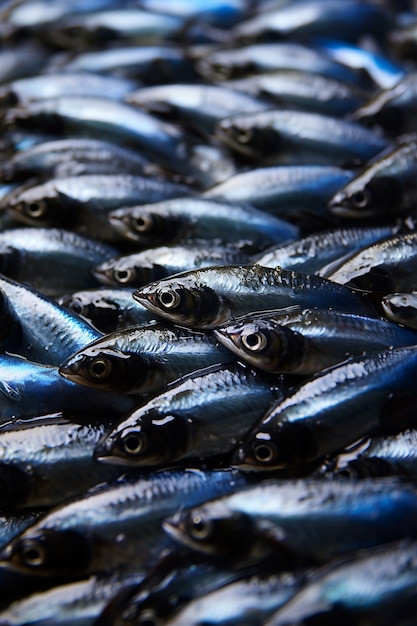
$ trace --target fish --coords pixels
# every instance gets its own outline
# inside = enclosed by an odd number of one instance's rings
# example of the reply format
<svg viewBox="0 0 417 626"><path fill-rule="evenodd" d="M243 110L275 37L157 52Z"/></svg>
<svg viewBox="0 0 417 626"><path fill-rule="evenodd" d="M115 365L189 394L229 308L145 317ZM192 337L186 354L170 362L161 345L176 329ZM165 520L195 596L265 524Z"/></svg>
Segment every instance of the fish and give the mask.
<svg viewBox="0 0 417 626"><path fill-rule="evenodd" d="M120 286L141 287L149 283L184 271L198 269L209 266L244 263L248 262L248 254L239 247L219 245L209 241L201 240L194 243L188 243L158 247L108 259L93 268L92 272L97 281L108 286Z"/></svg>
<svg viewBox="0 0 417 626"><path fill-rule="evenodd" d="M294 270L312 274L316 273L326 265L354 251L362 248L396 232L399 226L392 224L380 224L373 226L357 226L328 229L302 237L288 243L269 248L261 253L252 256L252 262L265 267L273 267L280 266L288 270Z"/></svg>
<svg viewBox="0 0 417 626"><path fill-rule="evenodd" d="M117 173L144 174L150 170L151 166L145 157L136 151L121 147L109 142L96 139L70 138L42 142L14 154L6 161L0 164L0 179L5 182L17 182L33 176L39 179L64 178L77 175L96 174L112 174Z"/></svg>
<svg viewBox="0 0 417 626"><path fill-rule="evenodd" d="M71 294L65 294L58 298L59 304L79 316L101 333L105 334L131 326L139 326L156 321L154 315L132 298L133 289L125 288L119 288L109 289L102 287L100 288L77 291Z"/></svg>
<svg viewBox="0 0 417 626"><path fill-rule="evenodd" d="M396 435L372 438L356 458L344 463L339 461L336 468L336 474L339 476L354 478L396 476L406 480L413 480L417 473L416 453L417 431L413 429L408 429Z"/></svg>
<svg viewBox="0 0 417 626"><path fill-rule="evenodd" d="M59 371L62 376L74 382L90 387L127 393L141 394L159 391L167 384L210 364L222 364L236 362L235 357L226 349L204 333L178 327L168 327L164 322L133 327L107 334L103 337L84 346L61 363Z"/></svg>
<svg viewBox="0 0 417 626"><path fill-rule="evenodd" d="M132 208L113 210L109 215L109 220L113 228L122 236L142 248L155 247L159 245L173 244L196 239L218 240L227 243L248 242L252 249L259 247L263 249L273 244L296 239L299 233L298 227L284 220L266 213L249 205L236 203L231 203L213 200L199 196L191 198L177 198Z"/></svg>
<svg viewBox="0 0 417 626"><path fill-rule="evenodd" d="M390 146L389 140L356 122L307 111L300 111L289 109L272 109L268 111L233 115L217 123L215 133L217 139L233 150L260 165L339 165L343 167L356 166L367 161Z"/></svg>
<svg viewBox="0 0 417 626"><path fill-rule="evenodd" d="M2 84L41 72L47 64L48 56L47 51L40 45L34 41L22 41L21 43L7 44L4 41L0 55L0 84Z"/></svg>
<svg viewBox="0 0 417 626"><path fill-rule="evenodd" d="M242 367L218 366L203 369L159 394L128 415L106 434L96 446L95 455L98 460L130 467L166 467L172 464L207 463L224 460L244 434L248 431L270 405L283 395L289 384L284 380L264 381L261 376Z"/></svg>
<svg viewBox="0 0 417 626"><path fill-rule="evenodd" d="M299 375L310 376L326 368L341 362L352 356L360 356L365 351L370 352L395 347L403 347L417 344L417 333L394 324L387 320L341 312L336 310L312 309L303 309L299 307L289 307L288 312L284 309L246 316L213 331L215 337L241 359L253 366L269 372L278 373L288 372Z"/></svg>
<svg viewBox="0 0 417 626"><path fill-rule="evenodd" d="M417 134L401 138L395 148L382 153L378 158L370 163L357 175L340 188L328 202L328 209L337 216L349 218L371 218L379 216L403 215L409 213L415 205L417 198L417 186L416 182L417 168Z"/></svg>
<svg viewBox="0 0 417 626"><path fill-rule="evenodd" d="M229 493L246 482L244 477L232 470L173 470L140 476L126 477L112 484L96 488L78 499L53 509L7 545L0 553L1 566L8 572L30 573L31 577L52 580L56 584L65 577L67 581L79 580L95 573L110 573L115 570L145 573L157 560L161 551L173 545L172 540L162 530L162 520L177 510L179 501L192 506L214 497Z"/></svg>
<svg viewBox="0 0 417 626"><path fill-rule="evenodd" d="M385 238L349 256L335 267L331 265L321 269L320 273L336 283L349 285L364 290L371 291L381 294L381 296L396 292L409 292L417 288L417 284L415 279L417 231L396 234Z"/></svg>
<svg viewBox="0 0 417 626"><path fill-rule="evenodd" d="M82 234L111 242L115 236L106 216L110 211L118 207L161 200L166 198L190 194L189 189L183 185L163 180L157 177L137 176L126 174L109 174L107 175L83 175L54 179L26 188L25 185L15 189L0 202L0 209L6 210L11 216L22 222L31 226L49 226L74 228Z"/></svg>
<svg viewBox="0 0 417 626"><path fill-rule="evenodd" d="M164 530L178 542L235 569L245 568L255 564L261 569L264 563L273 563L274 572L293 570L299 567L317 565L348 553L415 536L417 519L416 513L417 497L415 488L394 479L350 481L336 478L326 480L308 477L304 479L271 479L237 489L232 493L181 510L166 518L163 524Z"/></svg>
<svg viewBox="0 0 417 626"><path fill-rule="evenodd" d="M417 293L396 293L394 294L389 294L383 297L381 304L384 315L390 319L398 323L417 330Z"/></svg>
<svg viewBox="0 0 417 626"><path fill-rule="evenodd" d="M235 450L231 464L247 470L296 468L326 456L336 454L362 438L378 434L393 434L402 428L414 426L413 408L416 396L414 385L416 370L417 345L383 351L349 359L317 374L303 383L270 409Z"/></svg>
<svg viewBox="0 0 417 626"><path fill-rule="evenodd" d="M120 473L115 467L98 464L93 459L94 448L103 435L108 425L101 423L79 424L69 422L59 417L48 417L29 420L8 429L0 429L0 506L2 511L13 511L24 509L50 508L82 494L90 488L100 483L116 479Z"/></svg>
<svg viewBox="0 0 417 626"><path fill-rule="evenodd" d="M357 626L365 622L371 626L388 626L393 623L411 625L415 617L416 590L417 550L416 541L409 540L381 547L371 551L365 551L338 561L326 568L318 571L307 585L273 616L264 622L265 626L286 626L312 623L318 619L322 623L343 619L347 623Z"/></svg>
<svg viewBox="0 0 417 626"><path fill-rule="evenodd" d="M366 294L343 288L330 281L315 276L285 270L279 267L272 269L259 266L240 266L221 266L186 272L149 284L133 293L134 299L153 312L170 321L194 328L215 328L238 316L251 312L276 308L283 308L296 304L303 306L326 306L349 312L373 314L373 307L367 299Z"/></svg>
<svg viewBox="0 0 417 626"><path fill-rule="evenodd" d="M2 512L0 516L0 549L9 543L13 538L17 536L25 529L35 522L43 513L39 511L28 511L24 512L8 513Z"/></svg>
<svg viewBox="0 0 417 626"><path fill-rule="evenodd" d="M0 270L2 274L16 281L30 285L38 291L49 297L56 297L65 291L72 290L82 287L92 287L98 284L92 273L93 268L99 263L111 258L117 251L110 246L66 230L49 228L37 228L35 238L33 229L23 227L15 229L10 229L0 233ZM50 269L53 264L55 270L52 274Z"/></svg>

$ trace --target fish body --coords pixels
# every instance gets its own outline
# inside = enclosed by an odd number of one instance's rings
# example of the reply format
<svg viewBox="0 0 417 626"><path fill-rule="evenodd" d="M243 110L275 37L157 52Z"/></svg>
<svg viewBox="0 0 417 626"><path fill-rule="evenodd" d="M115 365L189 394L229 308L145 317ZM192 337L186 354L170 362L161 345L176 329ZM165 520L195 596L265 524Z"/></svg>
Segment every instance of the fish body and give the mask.
<svg viewBox="0 0 417 626"><path fill-rule="evenodd" d="M389 146L389 141L383 137L357 123L307 111L285 110L272 109L267 111L234 115L219 122L216 127L215 136L226 145L241 154L264 165L320 164L348 166L360 164L375 156Z"/></svg>
<svg viewBox="0 0 417 626"><path fill-rule="evenodd" d="M218 458L225 458L237 442L257 420L259 415L278 398L286 387L285 381L273 386L255 373L236 367L217 367L203 370L154 397L120 422L98 445L95 452L97 458L102 461L135 467L149 467L168 466L172 463L189 463L195 460L206 462Z"/></svg>
<svg viewBox="0 0 417 626"><path fill-rule="evenodd" d="M22 228L10 229L0 233L0 267L3 274L21 283L29 284L35 289L50 297L55 297L67 290L74 290L80 287L95 286L97 282L92 274L92 270L96 264L112 257L116 253L115 249L107 245L63 229L41 228ZM51 265L55 265L55 271L51 273Z"/></svg>
<svg viewBox="0 0 417 626"><path fill-rule="evenodd" d="M417 346L409 346L380 352L355 358L325 370L303 383L283 400L272 407L246 438L236 451L232 462L247 469L299 467L306 463L340 451L363 437L379 433L394 433L407 426L412 426L414 417L412 407L415 402L415 381L417 362Z"/></svg>
<svg viewBox="0 0 417 626"><path fill-rule="evenodd" d="M279 267L273 269L255 266L221 266L186 272L150 284L134 292L133 296L137 301L156 313L171 321L195 328L213 328L225 323L231 319L249 312L287 307L296 304L303 306L312 306L323 305L345 311L369 313L372 308L364 295L350 290L342 289L334 283L315 276L285 270Z"/></svg>
<svg viewBox="0 0 417 626"><path fill-rule="evenodd" d="M155 315L135 301L132 296L133 290L126 288L119 288L109 289L103 288L84 290L62 296L57 300L63 307L75 313L86 321L101 333L108 333L131 326L140 326L155 320Z"/></svg>
<svg viewBox="0 0 417 626"><path fill-rule="evenodd" d="M132 327L106 335L79 350L62 363L59 370L62 376L77 383L91 387L128 393L146 393L159 391L167 384L205 366L236 361L228 350L214 341L207 334L195 332L181 328L169 328L163 322L136 327Z"/></svg>
<svg viewBox="0 0 417 626"><path fill-rule="evenodd" d="M345 313L333 310L299 308L293 311L282 310L244 317L226 326L214 330L214 335L240 358L251 365L275 373L289 372L304 375L312 375L351 356L359 356L365 351L370 352L395 347L402 347L417 344L417 333L392 323L387 320Z"/></svg>
<svg viewBox="0 0 417 626"><path fill-rule="evenodd" d="M248 262L248 255L242 250L237 247L218 245L208 241L201 240L198 242L179 245L162 246L106 260L95 267L93 273L97 280L107 286L121 286L140 287L154 281L182 272L210 266L244 263Z"/></svg>
<svg viewBox="0 0 417 626"><path fill-rule="evenodd" d="M218 240L230 243L248 242L251 247L269 247L273 240L279 242L295 239L299 232L296 226L250 206L217 201L200 197L179 198L128 209L111 211L109 218L112 227L124 237L134 242L141 247L150 247L196 239Z"/></svg>
<svg viewBox="0 0 417 626"><path fill-rule="evenodd" d="M409 213L415 205L417 198L417 186L416 182L417 170L417 135L407 135L394 149L389 150L371 163L361 172L345 185L341 187L329 201L328 206L330 211L341 217L356 218L366 218L387 215Z"/></svg>

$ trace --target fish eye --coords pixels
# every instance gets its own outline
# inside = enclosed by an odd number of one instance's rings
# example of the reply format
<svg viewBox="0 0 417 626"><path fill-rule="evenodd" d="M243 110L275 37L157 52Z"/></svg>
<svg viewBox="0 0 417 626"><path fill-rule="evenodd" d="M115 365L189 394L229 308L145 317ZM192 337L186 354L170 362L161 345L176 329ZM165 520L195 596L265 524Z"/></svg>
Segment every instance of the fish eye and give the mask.
<svg viewBox="0 0 417 626"><path fill-rule="evenodd" d="M253 134L252 129L248 128L243 128L233 127L231 128L233 135L234 139L240 143L243 144L249 143L252 139L253 138Z"/></svg>
<svg viewBox="0 0 417 626"><path fill-rule="evenodd" d="M122 437L121 446L124 452L128 455L137 455L141 453L145 449L146 445L146 439L142 433L131 431Z"/></svg>
<svg viewBox="0 0 417 626"><path fill-rule="evenodd" d="M178 307L181 302L181 296L176 290L169 288L160 291L158 295L158 299L162 307L166 309L174 309Z"/></svg>
<svg viewBox="0 0 417 626"><path fill-rule="evenodd" d="M254 444L253 449L253 455L256 461L261 464L270 463L277 459L277 451L275 445L270 442L263 441L258 443Z"/></svg>
<svg viewBox="0 0 417 626"><path fill-rule="evenodd" d="M211 67L212 78L215 80L226 80L230 78L231 76L231 69L219 63L214 63Z"/></svg>
<svg viewBox="0 0 417 626"><path fill-rule="evenodd" d="M355 192L351 197L351 201L355 207L360 208L365 208L370 204L372 200L372 196L369 190L365 189Z"/></svg>
<svg viewBox="0 0 417 626"><path fill-rule="evenodd" d="M47 211L47 204L42 200L24 205L25 212L29 217L33 218L37 218L41 217L45 215Z"/></svg>
<svg viewBox="0 0 417 626"><path fill-rule="evenodd" d="M88 368L88 372L92 378L100 380L108 377L112 370L112 364L110 360L104 357L100 356L100 357L95 358L89 363Z"/></svg>
<svg viewBox="0 0 417 626"><path fill-rule="evenodd" d="M39 541L34 539L25 539L22 543L21 549L20 553L22 561L28 566L33 567L37 567L42 566L45 562L46 558L46 554L45 550Z"/></svg>
<svg viewBox="0 0 417 626"><path fill-rule="evenodd" d="M80 299L79 298L75 298L68 303L68 308L69 308L74 312L79 315L81 315L84 309L84 307Z"/></svg>
<svg viewBox="0 0 417 626"><path fill-rule="evenodd" d="M136 216L132 215L130 219L132 228L136 231L140 233L144 233L150 231L153 225L153 220L151 216L143 215Z"/></svg>
<svg viewBox="0 0 417 626"><path fill-rule="evenodd" d="M257 332L244 334L241 339L243 347L248 350L253 352L257 352L262 350L267 347L268 343L266 335L263 332L259 331Z"/></svg>
<svg viewBox="0 0 417 626"><path fill-rule="evenodd" d="M189 524L189 532L192 538L197 541L201 541L207 539L211 534L213 529L211 521L205 519L200 515L196 514L190 519Z"/></svg>
<svg viewBox="0 0 417 626"><path fill-rule="evenodd" d="M118 283L125 284L130 283L135 280L136 275L136 271L132 268L127 268L125 269L115 269L113 270L113 274L114 280L118 282Z"/></svg>

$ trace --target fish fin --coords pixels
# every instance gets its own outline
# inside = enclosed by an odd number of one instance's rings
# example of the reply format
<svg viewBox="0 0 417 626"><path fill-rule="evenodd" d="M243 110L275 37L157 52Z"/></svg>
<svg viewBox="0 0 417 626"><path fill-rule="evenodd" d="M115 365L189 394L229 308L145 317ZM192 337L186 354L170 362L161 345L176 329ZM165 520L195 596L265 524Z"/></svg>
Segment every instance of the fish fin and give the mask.
<svg viewBox="0 0 417 626"><path fill-rule="evenodd" d="M5 381L0 381L0 392L4 394L9 399L17 401L21 399L21 394L18 388Z"/></svg>

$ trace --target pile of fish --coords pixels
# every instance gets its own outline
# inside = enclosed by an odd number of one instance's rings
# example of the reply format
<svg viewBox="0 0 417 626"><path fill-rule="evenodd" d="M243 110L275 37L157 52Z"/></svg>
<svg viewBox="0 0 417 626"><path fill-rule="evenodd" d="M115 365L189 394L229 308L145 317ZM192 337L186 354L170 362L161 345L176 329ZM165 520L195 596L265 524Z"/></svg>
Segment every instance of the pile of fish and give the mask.
<svg viewBox="0 0 417 626"><path fill-rule="evenodd" d="M413 626L417 618L417 6L414 0L82 0L7 0L0 3L0 478L0 626L162 626L292 626L296 625Z"/></svg>

